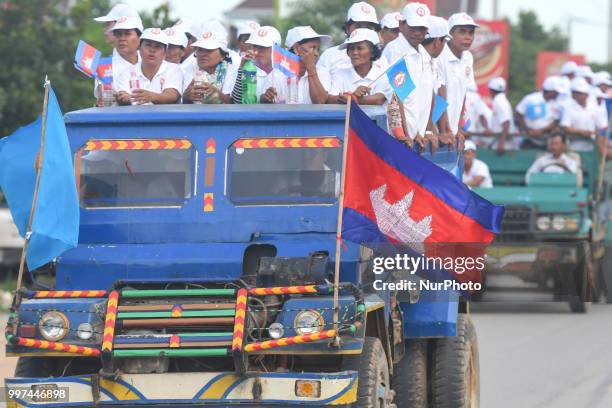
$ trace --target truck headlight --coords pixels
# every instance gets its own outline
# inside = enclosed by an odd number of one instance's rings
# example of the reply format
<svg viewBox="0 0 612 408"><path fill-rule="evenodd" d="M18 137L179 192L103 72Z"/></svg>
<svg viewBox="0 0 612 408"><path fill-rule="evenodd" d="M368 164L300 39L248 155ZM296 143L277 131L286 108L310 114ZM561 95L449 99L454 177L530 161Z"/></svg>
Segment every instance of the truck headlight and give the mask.
<svg viewBox="0 0 612 408"><path fill-rule="evenodd" d="M277 322L273 322L270 326L269 325L268 332L271 338L276 339L283 337L284 333L284 328L282 324Z"/></svg>
<svg viewBox="0 0 612 408"><path fill-rule="evenodd" d="M77 331L77 335L80 339L84 340L88 340L92 338L93 334L93 328L91 324L87 323L81 323L78 327Z"/></svg>
<svg viewBox="0 0 612 408"><path fill-rule="evenodd" d="M566 223L565 219L561 216L554 216L552 220L552 228L556 231L562 231L565 227Z"/></svg>
<svg viewBox="0 0 612 408"><path fill-rule="evenodd" d="M41 334L46 340L56 342L64 338L68 332L69 324L67 317L62 313L55 311L51 311L44 314L40 320L39 326L39 330Z"/></svg>
<svg viewBox="0 0 612 408"><path fill-rule="evenodd" d="M549 230L551 226L551 221L550 217L546 216L541 216L537 218L536 225L539 230Z"/></svg>
<svg viewBox="0 0 612 408"><path fill-rule="evenodd" d="M316 333L322 331L325 323L323 316L319 313L312 310L302 311L303 312L298 313L294 321L294 327L297 333L301 335L308 334Z"/></svg>

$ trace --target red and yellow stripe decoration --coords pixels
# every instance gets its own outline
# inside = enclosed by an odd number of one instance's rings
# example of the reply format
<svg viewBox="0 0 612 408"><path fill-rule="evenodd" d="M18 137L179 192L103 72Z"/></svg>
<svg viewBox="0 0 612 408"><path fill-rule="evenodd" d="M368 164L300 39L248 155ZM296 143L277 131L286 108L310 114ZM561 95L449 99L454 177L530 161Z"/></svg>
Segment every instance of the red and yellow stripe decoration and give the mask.
<svg viewBox="0 0 612 408"><path fill-rule="evenodd" d="M30 291L26 292L25 296L29 298L91 298L102 297L106 296L107 291L101 290L86 290L80 291Z"/></svg>
<svg viewBox="0 0 612 408"><path fill-rule="evenodd" d="M206 143L206 154L215 154L216 152L216 143L215 139L211 138L209 138Z"/></svg>
<svg viewBox="0 0 612 408"><path fill-rule="evenodd" d="M214 211L214 195L211 191L211 193L205 193L204 196L204 212L210 212Z"/></svg>
<svg viewBox="0 0 612 408"><path fill-rule="evenodd" d="M234 148L317 148L335 148L340 147L340 140L335 137L317 137L313 138L245 138L237 140L233 145Z"/></svg>
<svg viewBox="0 0 612 408"><path fill-rule="evenodd" d="M332 338L336 337L337 331L332 329L333 330L329 330L311 334L294 336L292 337L282 338L275 340L271 340L247 344L244 348L245 352L253 352L288 346L299 344L308 343Z"/></svg>
<svg viewBox="0 0 612 408"><path fill-rule="evenodd" d="M186 139L133 139L131 140L91 140L87 142L84 149L88 151L111 150L183 150L191 148L192 146L191 142Z"/></svg>
<svg viewBox="0 0 612 408"><path fill-rule="evenodd" d="M169 346L171 348L179 348L180 346L180 338L178 335L174 334L170 337Z"/></svg>
<svg viewBox="0 0 612 408"><path fill-rule="evenodd" d="M308 285L306 286L295 286L281 287L259 288L252 288L249 290L249 294L257 296L278 295L298 294L313 293L318 293L317 285Z"/></svg>
<svg viewBox="0 0 612 408"><path fill-rule="evenodd" d="M235 306L235 315L233 335L232 344L232 351L241 351L243 346L244 330L246 313L247 301L247 293L246 289L242 288L238 290L237 295Z"/></svg>
<svg viewBox="0 0 612 408"><path fill-rule="evenodd" d="M17 345L25 347L63 352L88 356L96 357L100 355L100 350L88 347L79 346L54 342L18 337L17 340Z"/></svg>
<svg viewBox="0 0 612 408"><path fill-rule="evenodd" d="M102 351L106 350L110 351L112 350L115 328L115 324L117 315L119 292L114 289L109 295L106 312L105 325L104 329L102 347Z"/></svg>

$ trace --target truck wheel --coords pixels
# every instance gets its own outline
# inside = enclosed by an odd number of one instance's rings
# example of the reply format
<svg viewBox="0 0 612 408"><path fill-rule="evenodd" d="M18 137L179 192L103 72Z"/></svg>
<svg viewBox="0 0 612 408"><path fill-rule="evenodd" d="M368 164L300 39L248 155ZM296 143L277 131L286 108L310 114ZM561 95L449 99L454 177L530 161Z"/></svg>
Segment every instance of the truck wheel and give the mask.
<svg viewBox="0 0 612 408"><path fill-rule="evenodd" d="M432 359L433 363L433 370L432 374L433 382L432 393L434 408L478 408L480 391L479 376L479 359L477 338L475 328L469 316L460 313L457 318L457 336L438 339L433 342L434 346Z"/></svg>
<svg viewBox="0 0 612 408"><path fill-rule="evenodd" d="M612 304L612 247L606 247L601 266L600 270L603 276L605 283L606 301L608 304Z"/></svg>
<svg viewBox="0 0 612 408"><path fill-rule="evenodd" d="M571 312L576 313L587 313L590 306L590 294L592 290L592 280L593 268L589 243L584 243L578 247L577 252L578 263L575 268L571 271L567 278L568 282L568 288L569 304Z"/></svg>
<svg viewBox="0 0 612 408"><path fill-rule="evenodd" d="M390 385L389 369L386 354L379 339L374 337L365 337L362 353L358 356L349 356L343 359L343 370L353 370L358 372L358 389L357 402L351 405L352 408L397 408L393 402L393 392Z"/></svg>
<svg viewBox="0 0 612 408"><path fill-rule="evenodd" d="M405 341L405 354L401 361L395 367L394 375L392 379L392 387L395 392L395 402L398 407L405 408L428 408L427 369L427 341L423 339L410 339Z"/></svg>
<svg viewBox="0 0 612 408"><path fill-rule="evenodd" d="M41 357L19 357L15 370L15 377L22 377L26 378L33 377L42 378L51 377L55 371L52 363L53 359Z"/></svg>

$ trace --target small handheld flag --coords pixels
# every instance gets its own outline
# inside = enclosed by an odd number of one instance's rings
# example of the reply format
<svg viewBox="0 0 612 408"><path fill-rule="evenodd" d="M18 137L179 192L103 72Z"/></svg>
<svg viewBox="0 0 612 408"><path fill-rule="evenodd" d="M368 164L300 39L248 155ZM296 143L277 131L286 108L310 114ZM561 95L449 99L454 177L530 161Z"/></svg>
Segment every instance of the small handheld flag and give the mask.
<svg viewBox="0 0 612 408"><path fill-rule="evenodd" d="M390 84L393 90L401 101L404 101L416 87L411 78L404 58L401 58L391 66L387 71L387 76Z"/></svg>
<svg viewBox="0 0 612 408"><path fill-rule="evenodd" d="M80 39L77 48L75 55L74 64L75 68L76 68L87 76L91 78L95 76L96 69L100 59L101 53L96 48Z"/></svg>
<svg viewBox="0 0 612 408"><path fill-rule="evenodd" d="M447 109L448 105L447 101L443 98L436 94L434 100L434 105L432 113L432 119L433 123L437 123L438 121L442 116L445 110Z"/></svg>
<svg viewBox="0 0 612 408"><path fill-rule="evenodd" d="M273 50L273 66L278 69L282 72L287 76L298 76L300 69L300 57L294 54L289 51L284 49L277 45L274 45Z"/></svg>
<svg viewBox="0 0 612 408"><path fill-rule="evenodd" d="M111 56L100 58L97 66L95 76L104 84L108 84L112 83L113 79L112 62L112 57Z"/></svg>

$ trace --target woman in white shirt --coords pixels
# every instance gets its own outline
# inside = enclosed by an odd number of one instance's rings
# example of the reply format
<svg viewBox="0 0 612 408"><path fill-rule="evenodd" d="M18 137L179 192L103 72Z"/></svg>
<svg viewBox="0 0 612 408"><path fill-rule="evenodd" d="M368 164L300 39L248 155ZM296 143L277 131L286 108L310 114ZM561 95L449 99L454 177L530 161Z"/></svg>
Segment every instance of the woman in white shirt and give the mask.
<svg viewBox="0 0 612 408"><path fill-rule="evenodd" d="M366 105L385 105L391 98L392 92L387 78L384 74L385 66L377 61L382 53L378 47L379 37L375 31L361 28L353 31L350 37L339 47L346 50L353 66L339 70L332 78L332 83L328 103L346 103L347 97L351 96L356 99L359 104Z"/></svg>

